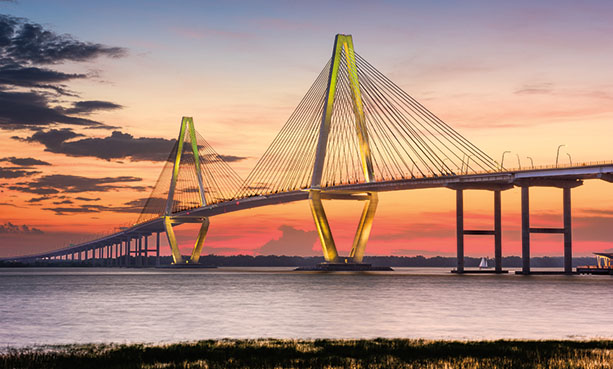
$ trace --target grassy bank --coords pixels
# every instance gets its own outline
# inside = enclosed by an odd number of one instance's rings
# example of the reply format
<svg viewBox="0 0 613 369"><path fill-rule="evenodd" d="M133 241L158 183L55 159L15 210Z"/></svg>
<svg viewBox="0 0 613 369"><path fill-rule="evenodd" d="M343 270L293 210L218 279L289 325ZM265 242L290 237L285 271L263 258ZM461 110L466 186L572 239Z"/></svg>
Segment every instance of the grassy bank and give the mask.
<svg viewBox="0 0 613 369"><path fill-rule="evenodd" d="M11 350L0 354L0 365L4 368L322 368L613 368L613 340L583 341L474 341L469 342L392 339L360 340L285 340L263 339L259 340L213 340L165 345L89 345L57 346L33 349Z"/></svg>

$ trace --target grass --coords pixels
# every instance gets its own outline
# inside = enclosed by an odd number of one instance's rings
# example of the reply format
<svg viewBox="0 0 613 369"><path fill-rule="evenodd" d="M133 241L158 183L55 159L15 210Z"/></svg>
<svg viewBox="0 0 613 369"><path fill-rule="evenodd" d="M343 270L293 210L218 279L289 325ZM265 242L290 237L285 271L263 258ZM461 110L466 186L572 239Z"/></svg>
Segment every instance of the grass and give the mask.
<svg viewBox="0 0 613 369"><path fill-rule="evenodd" d="M575 341L523 341L509 340L487 341L444 341L393 339L355 340L292 340L259 339L255 340L212 340L164 345L131 344L127 345L103 344L52 346L21 349L9 349L0 354L0 365L4 368L212 368L568 368L613 368L613 340Z"/></svg>

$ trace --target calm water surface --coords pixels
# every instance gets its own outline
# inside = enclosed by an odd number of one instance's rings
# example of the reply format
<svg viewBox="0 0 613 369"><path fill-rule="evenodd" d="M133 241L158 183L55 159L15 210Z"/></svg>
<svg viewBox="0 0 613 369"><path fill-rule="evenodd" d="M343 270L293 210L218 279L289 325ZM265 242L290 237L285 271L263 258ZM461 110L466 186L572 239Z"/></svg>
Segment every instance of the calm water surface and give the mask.
<svg viewBox="0 0 613 369"><path fill-rule="evenodd" d="M0 269L0 347L45 344L102 342L167 342L227 337L234 338L274 337L285 338L361 338L384 337L474 339L510 338L570 338L613 337L613 278L608 276L579 276L453 275L446 269L398 269L394 272L362 274L325 274L293 272L286 268L224 268L209 270L147 270L30 268L26 269Z"/></svg>

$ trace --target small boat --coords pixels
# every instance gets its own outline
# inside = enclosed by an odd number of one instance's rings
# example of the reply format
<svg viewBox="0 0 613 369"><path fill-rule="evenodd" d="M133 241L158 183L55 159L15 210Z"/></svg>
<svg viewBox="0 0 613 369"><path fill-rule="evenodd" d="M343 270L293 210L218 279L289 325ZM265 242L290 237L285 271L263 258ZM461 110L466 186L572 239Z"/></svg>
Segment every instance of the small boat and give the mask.
<svg viewBox="0 0 613 369"><path fill-rule="evenodd" d="M482 257L479 265L479 269L484 269L488 268L488 263L486 258L484 257Z"/></svg>

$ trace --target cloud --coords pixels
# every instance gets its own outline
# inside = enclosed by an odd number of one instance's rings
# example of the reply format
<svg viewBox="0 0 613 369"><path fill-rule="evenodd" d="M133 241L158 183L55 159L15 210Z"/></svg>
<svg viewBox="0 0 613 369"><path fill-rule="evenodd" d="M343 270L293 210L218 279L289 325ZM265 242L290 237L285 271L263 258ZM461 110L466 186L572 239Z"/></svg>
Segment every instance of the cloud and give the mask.
<svg viewBox="0 0 613 369"><path fill-rule="evenodd" d="M41 197L34 197L27 200L26 202L31 203L38 203L44 200L47 200L51 198L48 196L43 196Z"/></svg>
<svg viewBox="0 0 613 369"><path fill-rule="evenodd" d="M50 69L40 65L53 65L69 61L74 62L88 61L102 56L113 57L120 57L126 54L126 50L119 47L111 47L97 43L79 41L69 35L59 35L25 19L0 14L0 129L17 129L64 124L108 129L112 127L97 121L76 116L70 114L88 114L95 110L120 108L120 105L102 101L81 101L73 103L71 107L53 106L49 104L66 105L66 101L59 100L50 93L62 96L78 97L63 84L75 79L89 78L87 74L63 72Z"/></svg>
<svg viewBox="0 0 613 369"><path fill-rule="evenodd" d="M93 157L106 160L121 159L129 159L133 161L165 161L176 140L172 139L139 137L141 138L136 138L129 134L118 131L114 131L110 136L102 138L86 138L70 141L72 139L83 135L76 133L69 129L53 129L46 131L40 131L35 133L30 137L25 139L25 141L32 142L39 142L45 146L45 151L62 154L74 157Z"/></svg>
<svg viewBox="0 0 613 369"><path fill-rule="evenodd" d="M54 205L60 205L69 204L73 204L73 201L68 199L67 199L66 200L58 201L53 202Z"/></svg>
<svg viewBox="0 0 613 369"><path fill-rule="evenodd" d="M95 213L100 211L96 208L83 206L84 207L59 207L43 208L43 210L48 210L52 211L56 213L56 215L62 215L80 213Z"/></svg>
<svg viewBox="0 0 613 369"><path fill-rule="evenodd" d="M98 110L113 110L122 108L121 105L106 101L92 100L94 101L80 101L73 103L73 107L65 111L69 114L88 114Z"/></svg>
<svg viewBox="0 0 613 369"><path fill-rule="evenodd" d="M237 156L231 155L218 155L218 157L224 161L229 163L232 162L236 162L244 160L248 158L248 157Z"/></svg>
<svg viewBox="0 0 613 369"><path fill-rule="evenodd" d="M8 188L15 191L45 195L60 193L103 192L127 189L142 191L146 189L144 186L127 186L119 183L131 183L143 181L137 177L129 176L94 178L70 175L56 175L43 176L27 183L19 183Z"/></svg>
<svg viewBox="0 0 613 369"><path fill-rule="evenodd" d="M585 213L598 216L612 217L613 219L613 210L603 209L582 209L582 212Z"/></svg>
<svg viewBox="0 0 613 369"><path fill-rule="evenodd" d="M27 128L34 126L46 126L54 124L65 124L89 127L111 128L103 123L89 119L70 116L63 113L61 109L49 107L49 99L47 95L37 92L32 91L28 92L0 91L0 128L8 129Z"/></svg>
<svg viewBox="0 0 613 369"><path fill-rule="evenodd" d="M6 85L51 89L62 95L72 95L72 93L66 90L65 86L58 83L68 81L74 79L81 79L87 77L83 74L70 74L43 68L31 67L25 67L18 65L8 65L0 68L0 85Z"/></svg>
<svg viewBox="0 0 613 369"><path fill-rule="evenodd" d="M53 129L46 131L39 131L35 133L30 137L25 139L22 139L18 137L12 137L15 139L24 141L29 142L38 142L42 144L48 148L46 149L56 148L62 145L61 144L70 139L78 137L83 137L84 135L76 133L67 127L63 129Z"/></svg>
<svg viewBox="0 0 613 369"><path fill-rule="evenodd" d="M46 30L39 24L29 22L23 18L18 18L6 15L0 15L0 46L2 46L2 57L21 63L48 64L54 64L66 61L85 61L94 59L101 56L118 57L124 56L127 52L124 48L108 46L96 43L78 41L69 35L58 35L52 31Z"/></svg>
<svg viewBox="0 0 613 369"><path fill-rule="evenodd" d="M140 214L148 198L142 198L127 202L120 206L109 206L94 204L84 204L74 207L56 207L42 208L46 210L54 211L58 215L62 215L84 213L111 212L120 213L135 213ZM166 199L156 198L151 198L152 201L163 201L163 205L166 203ZM65 202L54 202L53 205L60 205ZM94 200L101 200L99 199L91 199Z"/></svg>
<svg viewBox="0 0 613 369"><path fill-rule="evenodd" d="M26 202L31 203L39 203L45 200L50 200L54 199L57 201L53 201L53 205L59 205L74 204L75 201L93 202L101 200L101 198L90 198L78 196L73 198L70 198L66 196L45 195L40 197L34 197L27 200Z"/></svg>
<svg viewBox="0 0 613 369"><path fill-rule="evenodd" d="M9 162L14 165L25 167L36 166L46 166L51 165L50 163L40 160L33 158L23 158L11 157L7 157L5 158L1 158L0 161L4 161Z"/></svg>
<svg viewBox="0 0 613 369"><path fill-rule="evenodd" d="M176 141L175 139L170 139L146 137L135 137L130 134L119 131L113 131L110 136L99 138L95 137L76 139L85 135L74 132L71 128L41 130L25 138L13 136L13 139L24 142L37 142L45 146L45 151L61 154L73 157L93 157L109 161L113 160L128 159L132 161L166 161L170 152ZM222 160L229 162L235 162L247 159L246 157L231 155L216 155L210 154L204 159L212 162ZM185 146L185 151L191 154L190 148Z"/></svg>
<svg viewBox="0 0 613 369"><path fill-rule="evenodd" d="M44 232L39 229L25 225L15 225L10 222L4 224L0 224L0 234L43 234Z"/></svg>
<svg viewBox="0 0 613 369"><path fill-rule="evenodd" d="M31 176L35 174L39 174L41 172L39 171L33 171L20 169L8 168L4 168L0 167L0 178L7 179L17 178Z"/></svg>
<svg viewBox="0 0 613 369"><path fill-rule="evenodd" d="M313 250L313 247L318 238L316 231L305 231L286 225L282 225L279 229L282 233L280 238L270 240L255 251L263 255L276 255L299 256L309 256L318 255L318 253Z"/></svg>
<svg viewBox="0 0 613 369"><path fill-rule="evenodd" d="M94 198L78 197L73 198L76 200L83 201L91 202L92 201L98 201L102 199L100 198Z"/></svg>
<svg viewBox="0 0 613 369"><path fill-rule="evenodd" d="M553 83L544 82L542 83L537 83L527 84L523 86L519 89L514 92L515 94L522 95L546 94L551 94L553 91Z"/></svg>

